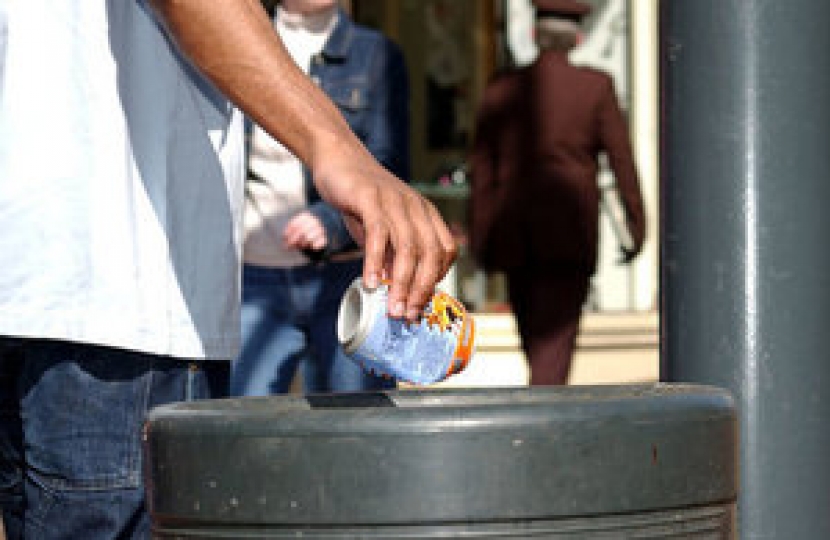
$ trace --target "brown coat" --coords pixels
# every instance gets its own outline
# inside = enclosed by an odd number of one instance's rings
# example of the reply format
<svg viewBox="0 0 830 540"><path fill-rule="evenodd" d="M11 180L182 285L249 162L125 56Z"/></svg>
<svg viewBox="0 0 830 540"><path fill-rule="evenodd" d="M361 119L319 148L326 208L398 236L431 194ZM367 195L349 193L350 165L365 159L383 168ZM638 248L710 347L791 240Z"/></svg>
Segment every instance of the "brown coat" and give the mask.
<svg viewBox="0 0 830 540"><path fill-rule="evenodd" d="M602 151L607 153L627 215L628 224L638 252L641 248L645 233L644 209L630 145L627 126L617 101L611 78L602 72L569 64L565 54L545 51L532 65L497 76L488 84L478 116L475 142L471 158L472 190L470 213L470 232L472 252L485 268L503 270L524 268L573 270L592 274L596 268L599 206L598 157Z"/></svg>

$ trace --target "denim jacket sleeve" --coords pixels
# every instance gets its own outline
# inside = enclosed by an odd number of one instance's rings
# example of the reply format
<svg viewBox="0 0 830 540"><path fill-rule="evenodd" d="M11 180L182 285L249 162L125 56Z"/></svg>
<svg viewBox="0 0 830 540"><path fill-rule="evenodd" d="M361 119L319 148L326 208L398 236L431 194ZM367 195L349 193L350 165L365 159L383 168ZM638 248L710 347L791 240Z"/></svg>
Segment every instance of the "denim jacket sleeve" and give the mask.
<svg viewBox="0 0 830 540"><path fill-rule="evenodd" d="M341 18L321 55L313 60L310 74L338 107L352 129L377 160L395 175L409 181L409 82L404 58L398 46L379 33L355 24L341 12ZM328 241L324 256L353 249L357 246L348 232L341 213L321 199L311 182L310 173L306 170L306 180L309 211L319 218L326 230Z"/></svg>

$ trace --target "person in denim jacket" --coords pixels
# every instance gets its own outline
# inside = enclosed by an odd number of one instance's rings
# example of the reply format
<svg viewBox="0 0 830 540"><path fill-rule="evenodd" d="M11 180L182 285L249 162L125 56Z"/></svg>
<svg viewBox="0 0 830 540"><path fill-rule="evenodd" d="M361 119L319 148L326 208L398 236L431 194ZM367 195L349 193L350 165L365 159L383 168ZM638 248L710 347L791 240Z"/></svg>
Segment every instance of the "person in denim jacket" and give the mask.
<svg viewBox="0 0 830 540"><path fill-rule="evenodd" d="M232 395L266 395L287 392L299 366L305 393L374 390L394 387L395 382L368 375L345 355L336 338L336 319L341 297L354 278L360 275L362 254L347 231L342 214L319 197L306 168L285 148L256 126L250 128L241 323L243 342L241 353L232 366L231 387ZM403 55L397 46L378 32L355 24L334 0L285 0L278 5L273 16L275 29L298 65L337 105L352 129L381 164L405 181L409 176L409 100L408 79Z"/></svg>

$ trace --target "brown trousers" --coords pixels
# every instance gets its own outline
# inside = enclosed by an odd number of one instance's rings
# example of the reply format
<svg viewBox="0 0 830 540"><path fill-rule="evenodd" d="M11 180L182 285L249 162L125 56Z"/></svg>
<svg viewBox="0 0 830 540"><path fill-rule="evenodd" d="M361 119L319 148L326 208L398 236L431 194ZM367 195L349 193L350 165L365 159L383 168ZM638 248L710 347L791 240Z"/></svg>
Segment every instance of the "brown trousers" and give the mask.
<svg viewBox="0 0 830 540"><path fill-rule="evenodd" d="M576 273L564 275L516 272L508 274L509 295L524 350L531 369L531 385L561 385L567 383L583 307L589 290L590 275Z"/></svg>

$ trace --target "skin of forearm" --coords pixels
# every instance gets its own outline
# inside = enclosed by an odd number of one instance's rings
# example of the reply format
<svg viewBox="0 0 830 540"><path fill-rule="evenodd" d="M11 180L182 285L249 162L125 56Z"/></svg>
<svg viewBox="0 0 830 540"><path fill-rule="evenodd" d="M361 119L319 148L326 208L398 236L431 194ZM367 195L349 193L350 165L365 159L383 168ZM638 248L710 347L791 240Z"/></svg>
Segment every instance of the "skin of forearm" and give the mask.
<svg viewBox="0 0 830 540"><path fill-rule="evenodd" d="M253 120L292 151L300 159L314 169L325 150L337 146L355 146L354 136L340 114L330 101L297 67L274 32L270 21L259 0L151 0L151 4L173 40L194 65Z"/></svg>

